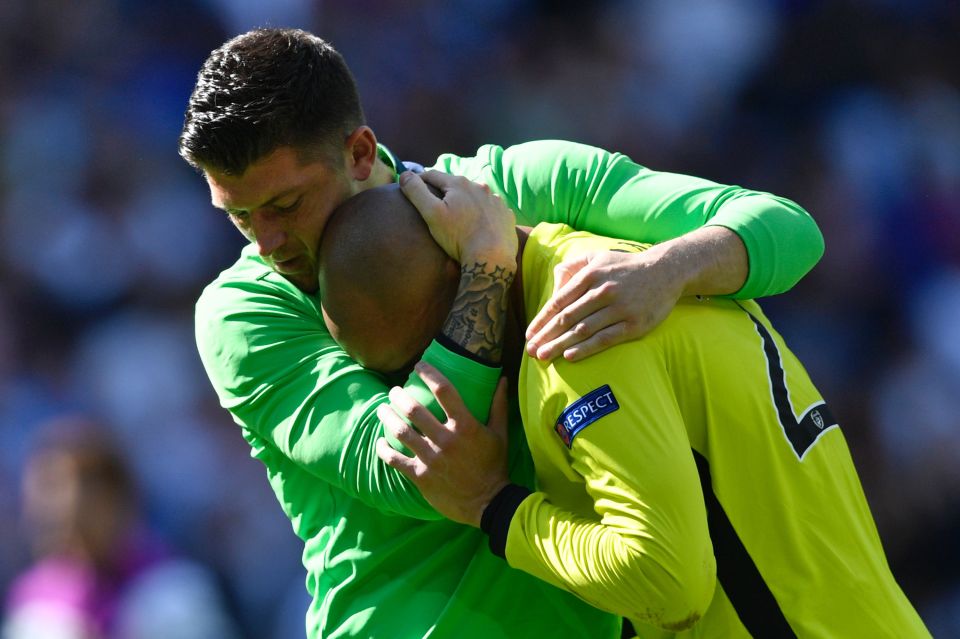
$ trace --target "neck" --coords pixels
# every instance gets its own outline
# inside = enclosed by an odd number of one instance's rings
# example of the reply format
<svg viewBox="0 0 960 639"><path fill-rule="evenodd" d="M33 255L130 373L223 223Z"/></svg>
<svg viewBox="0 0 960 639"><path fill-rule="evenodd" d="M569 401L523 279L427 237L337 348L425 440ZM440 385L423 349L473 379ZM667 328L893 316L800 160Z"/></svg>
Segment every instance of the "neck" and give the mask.
<svg viewBox="0 0 960 639"><path fill-rule="evenodd" d="M363 183L363 190L380 186L392 183L396 181L396 172L382 160L378 156L374 163L370 177Z"/></svg>

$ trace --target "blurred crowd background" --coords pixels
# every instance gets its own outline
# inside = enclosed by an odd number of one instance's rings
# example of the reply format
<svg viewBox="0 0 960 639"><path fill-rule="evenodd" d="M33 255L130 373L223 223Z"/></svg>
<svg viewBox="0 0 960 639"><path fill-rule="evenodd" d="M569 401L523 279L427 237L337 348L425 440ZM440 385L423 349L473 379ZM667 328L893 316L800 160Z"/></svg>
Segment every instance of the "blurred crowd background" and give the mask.
<svg viewBox="0 0 960 639"><path fill-rule="evenodd" d="M176 142L196 72L208 52L235 34L260 25L304 27L333 42L355 71L368 119L381 140L404 158L428 164L442 151L470 154L480 145L560 137L624 152L643 165L774 192L797 200L817 218L826 239L826 256L795 290L763 303L840 418L895 573L936 637L960 637L960 157L960 3L950 0L404 0L164 0L9 0L0 4L0 583L8 639L30 636L31 619L58 614L64 628L110 623L110 637L301 638L307 601L299 544L230 418L218 405L194 350L191 307L201 288L236 257L242 238L210 204L204 182L177 157ZM11 616L46 588L65 601L85 600L95 619L76 619L51 609ZM62 548L82 549L111 576L105 581L55 561Z"/></svg>

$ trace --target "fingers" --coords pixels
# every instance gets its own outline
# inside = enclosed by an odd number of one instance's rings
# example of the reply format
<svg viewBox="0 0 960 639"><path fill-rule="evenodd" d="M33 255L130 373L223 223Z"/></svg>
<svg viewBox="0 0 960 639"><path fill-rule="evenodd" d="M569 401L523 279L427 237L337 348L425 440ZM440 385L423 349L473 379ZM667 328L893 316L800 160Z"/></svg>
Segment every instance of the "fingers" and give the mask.
<svg viewBox="0 0 960 639"><path fill-rule="evenodd" d="M411 451L415 456L420 457L433 453L435 449L431 442L404 421L388 404L384 403L377 407L377 415L387 432Z"/></svg>
<svg viewBox="0 0 960 639"><path fill-rule="evenodd" d="M589 339L597 333L617 323L623 323L616 310L609 307L601 306L598 310L568 327L557 326L550 337L527 348L528 354L543 361L549 361L563 354L569 349Z"/></svg>
<svg viewBox="0 0 960 639"><path fill-rule="evenodd" d="M415 481L420 473L420 466L417 458L408 457L392 448L385 438L381 437L376 440L376 451L379 458L388 465L398 470L410 479Z"/></svg>
<svg viewBox="0 0 960 639"><path fill-rule="evenodd" d="M435 437L442 429L441 422L434 417L427 408L415 400L403 389L399 387L392 387L388 394L390 401L389 407L398 415L406 419L414 428L427 437Z"/></svg>
<svg viewBox="0 0 960 639"><path fill-rule="evenodd" d="M620 319L610 310L605 285L599 288L591 290L553 317L535 334L527 342L527 353L534 357L547 345L563 337L569 340L567 346L585 338Z"/></svg>
<svg viewBox="0 0 960 639"><path fill-rule="evenodd" d="M475 182L465 177L434 170L428 170L418 175L422 181L441 190L445 193L450 190L455 188L466 189L476 189L476 191L490 194L491 190L488 185L479 182Z"/></svg>
<svg viewBox="0 0 960 639"><path fill-rule="evenodd" d="M407 188L418 189L421 185L429 192L427 185L437 190L444 199L448 193L454 191L472 198L484 198L492 196L499 199L491 190L489 186L483 183L473 181L465 177L446 173L434 170L430 170L419 174L408 172L401 174L399 181L405 193Z"/></svg>
<svg viewBox="0 0 960 639"><path fill-rule="evenodd" d="M624 322L619 322L598 331L585 340L564 349L562 354L565 359L572 362L583 360L612 346L634 338L628 329L628 325Z"/></svg>
<svg viewBox="0 0 960 639"><path fill-rule="evenodd" d="M429 188L420 175L416 174L411 171L407 171L400 175L400 186L404 194L417 209L426 220L435 217L443 206L442 200L432 193Z"/></svg>
<svg viewBox="0 0 960 639"><path fill-rule="evenodd" d="M419 181L436 189L442 194L443 201L448 201L451 196L462 198L473 206L479 206L485 202L489 207L491 202L495 202L497 206L496 210L504 214L508 214L513 220L513 213L502 201L501 197L493 192L487 184L471 180L463 176L454 175L434 170L430 170L416 176ZM403 174L401 178L401 186L410 179Z"/></svg>
<svg viewBox="0 0 960 639"><path fill-rule="evenodd" d="M547 360L557 355L556 346L568 347L588 338L598 331L625 319L622 308L611 304L616 286L613 282L608 281L589 289L553 316L528 338L526 349L529 355Z"/></svg>
<svg viewBox="0 0 960 639"><path fill-rule="evenodd" d="M529 325L526 334L528 341L544 330L547 324L552 320L572 302L582 295L587 286L584 268L590 262L590 256L584 255L569 261L562 262L554 269L554 290L550 299L540 310ZM576 274L582 274L574 280Z"/></svg>
<svg viewBox="0 0 960 639"><path fill-rule="evenodd" d="M436 171L429 171L418 175L405 173L401 174L401 188L421 214L437 244L452 258L463 265L474 260L483 261L495 260L510 264L515 261L517 246L515 226L515 214L498 195L494 194L489 186L465 178ZM430 193L430 189L439 189L439 198Z"/></svg>
<svg viewBox="0 0 960 639"><path fill-rule="evenodd" d="M467 422L464 418L469 416L469 412L455 387L434 367L424 362L419 362L414 369L434 396L448 418L448 426L454 430L457 424Z"/></svg>
<svg viewBox="0 0 960 639"><path fill-rule="evenodd" d="M564 261L554 267L554 283L552 295L556 295L557 292L569 282L570 278L587 265L590 261L590 255L586 254L567 261Z"/></svg>

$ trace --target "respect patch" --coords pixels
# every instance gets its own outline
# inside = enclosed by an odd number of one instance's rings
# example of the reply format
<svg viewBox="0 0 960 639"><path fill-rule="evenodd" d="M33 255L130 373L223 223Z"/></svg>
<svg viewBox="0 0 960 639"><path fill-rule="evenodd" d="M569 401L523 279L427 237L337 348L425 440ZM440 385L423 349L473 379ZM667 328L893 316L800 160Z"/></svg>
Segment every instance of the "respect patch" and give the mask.
<svg viewBox="0 0 960 639"><path fill-rule="evenodd" d="M565 445L570 449L573 440L582 430L599 419L621 408L608 384L592 391L579 399L565 409L559 417L555 425L555 430Z"/></svg>

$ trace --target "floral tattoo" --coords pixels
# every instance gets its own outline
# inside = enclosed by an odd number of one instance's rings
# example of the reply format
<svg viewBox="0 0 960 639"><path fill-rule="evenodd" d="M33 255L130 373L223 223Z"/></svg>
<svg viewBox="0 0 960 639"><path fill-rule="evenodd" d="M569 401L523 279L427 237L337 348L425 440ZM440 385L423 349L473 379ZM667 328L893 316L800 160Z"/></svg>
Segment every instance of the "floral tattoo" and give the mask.
<svg viewBox="0 0 960 639"><path fill-rule="evenodd" d="M502 357L503 341L506 319L506 307L510 288L515 275L514 270L481 262L461 265L461 276L457 295L443 328L443 333L463 348L491 362L499 363Z"/></svg>

